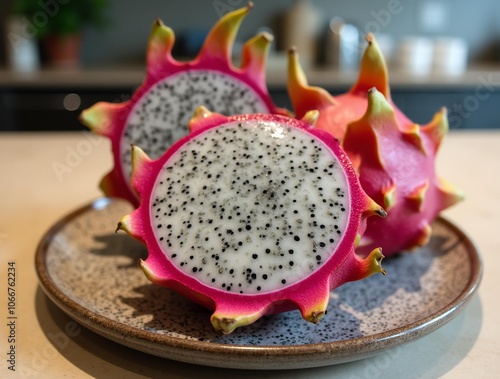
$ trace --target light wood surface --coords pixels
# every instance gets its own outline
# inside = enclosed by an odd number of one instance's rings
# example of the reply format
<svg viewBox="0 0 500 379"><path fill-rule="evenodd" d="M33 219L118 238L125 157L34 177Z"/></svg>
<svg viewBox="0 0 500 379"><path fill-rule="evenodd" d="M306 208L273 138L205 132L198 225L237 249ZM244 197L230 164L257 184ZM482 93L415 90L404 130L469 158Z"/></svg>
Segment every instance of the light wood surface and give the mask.
<svg viewBox="0 0 500 379"><path fill-rule="evenodd" d="M100 196L97 184L102 175L112 167L108 141L92 136L86 132L46 134L0 134L0 378L137 378L152 377L185 378L191 377L218 378L329 378L334 377L351 378L497 378L499 370L500 334L499 314L500 260L500 131L451 131L442 145L438 160L439 173L466 192L466 200L443 214L463 229L478 246L484 265L484 275L478 294L458 317L432 334L385 354L353 363L307 370L268 372L246 372L202 367L165 360L134 351L107 340L75 324L46 298L39 286L34 267L34 252L39 241L48 228L66 214ZM7 274L9 262L16 262L16 372L9 372L7 359L9 351L8 336Z"/></svg>

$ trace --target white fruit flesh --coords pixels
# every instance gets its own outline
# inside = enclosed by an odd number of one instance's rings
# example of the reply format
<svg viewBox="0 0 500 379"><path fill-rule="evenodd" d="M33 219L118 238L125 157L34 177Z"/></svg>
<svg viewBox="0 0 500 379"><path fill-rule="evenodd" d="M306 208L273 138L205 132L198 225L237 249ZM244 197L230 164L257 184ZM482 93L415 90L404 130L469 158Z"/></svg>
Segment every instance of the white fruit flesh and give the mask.
<svg viewBox="0 0 500 379"><path fill-rule="evenodd" d="M268 108L261 97L250 87L245 83L233 77L217 71L203 70L192 70L169 76L160 81L150 88L135 105L128 116L121 141L121 159L124 170L124 174L127 181L131 174L130 145L142 146L151 158L156 159L175 141L188 134L187 124L198 105L203 104L220 113L228 115L234 114L269 113Z"/></svg>
<svg viewBox="0 0 500 379"><path fill-rule="evenodd" d="M151 199L151 221L157 240L168 259L181 270L209 286L231 292L248 294L263 293L283 288L308 276L330 257L341 239L349 219L349 191L346 177L336 157L323 142L303 130L267 121L247 121L231 123L205 131L181 146L165 164L154 185Z"/></svg>

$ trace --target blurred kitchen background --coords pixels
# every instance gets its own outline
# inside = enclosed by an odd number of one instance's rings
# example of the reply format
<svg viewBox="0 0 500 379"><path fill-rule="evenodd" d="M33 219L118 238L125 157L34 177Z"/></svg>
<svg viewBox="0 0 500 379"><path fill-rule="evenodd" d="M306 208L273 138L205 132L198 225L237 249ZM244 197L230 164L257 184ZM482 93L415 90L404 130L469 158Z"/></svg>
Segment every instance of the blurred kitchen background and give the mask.
<svg viewBox="0 0 500 379"><path fill-rule="evenodd" d="M500 3L496 0L346 0L254 0L255 7L242 24L234 50L236 58L242 42L261 30L268 29L276 36L268 63L268 80L271 93L278 105L289 107L286 89L286 48L292 44L297 46L310 83L323 86L334 94L346 91L356 79L357 66L364 47L364 36L369 32L374 33L388 61L393 100L414 122L427 123L441 106L448 107L450 128L500 128ZM158 17L175 30L177 38L174 55L181 60L195 55L207 32L222 14L246 5L245 0L178 0L2 0L0 9L0 131L61 130L83 129L78 120L78 112L98 101L122 102L129 98L144 76L146 44L152 23ZM62 53L51 47L57 33L66 36ZM68 45L70 38L77 45Z"/></svg>

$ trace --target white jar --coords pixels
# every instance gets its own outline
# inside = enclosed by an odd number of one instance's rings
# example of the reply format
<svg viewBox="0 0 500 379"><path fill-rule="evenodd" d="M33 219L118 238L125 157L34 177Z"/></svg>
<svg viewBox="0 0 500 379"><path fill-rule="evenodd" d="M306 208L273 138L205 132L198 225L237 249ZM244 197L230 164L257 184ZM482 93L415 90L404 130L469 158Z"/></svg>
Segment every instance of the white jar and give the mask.
<svg viewBox="0 0 500 379"><path fill-rule="evenodd" d="M468 48L467 44L463 39L448 37L440 37L435 40L434 49L433 69L436 74L454 76L463 74L467 67Z"/></svg>
<svg viewBox="0 0 500 379"><path fill-rule="evenodd" d="M10 16L6 22L6 43L8 64L9 68L16 71L27 72L34 71L40 68L40 61L37 40L31 35L29 35L26 26L26 19L18 16Z"/></svg>
<svg viewBox="0 0 500 379"><path fill-rule="evenodd" d="M433 64L433 41L429 38L414 36L401 38L398 50L398 66L400 71L407 74L416 75L427 75L431 72Z"/></svg>

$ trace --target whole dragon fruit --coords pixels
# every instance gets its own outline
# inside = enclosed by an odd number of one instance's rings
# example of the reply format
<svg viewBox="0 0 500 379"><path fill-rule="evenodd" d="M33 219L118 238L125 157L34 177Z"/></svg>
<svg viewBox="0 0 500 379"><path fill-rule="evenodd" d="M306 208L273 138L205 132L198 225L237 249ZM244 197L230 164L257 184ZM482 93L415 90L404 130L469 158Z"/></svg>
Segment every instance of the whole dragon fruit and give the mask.
<svg viewBox="0 0 500 379"><path fill-rule="evenodd" d="M395 106L391 99L386 64L374 37L370 33L367 37L368 46L363 56L358 80L348 93L334 97L322 88L309 86L304 73L299 64L297 51L291 49L289 55L288 88L295 112L299 118L310 109L319 109L320 113L316 128L324 130L338 138L359 174L361 184L366 193L388 212L388 217L383 220L372 218L367 221L367 229L356 252L362 255L369 253L374 246L381 246L386 257L391 255L425 245L431 236L431 223L441 211L462 199L462 194L436 175L435 160L439 146L448 129L446 109L442 108L428 125L420 126L412 122Z"/></svg>
<svg viewBox="0 0 500 379"><path fill-rule="evenodd" d="M244 17L254 5L250 2L247 7L230 12L219 20L208 35L197 57L190 62L179 62L172 57L172 50L175 39L174 32L159 20L155 22L149 40L147 50L147 72L145 80L129 101L118 103L99 102L81 113L81 121L93 131L111 139L114 167L103 179L100 186L106 195L126 199L137 205L138 199L129 185L131 169L130 154L132 144L140 146L154 158L158 157L175 141L188 133L186 126L192 114L199 105L204 105L223 114L260 113L283 113L284 111L275 107L267 91L265 75L265 67L268 50L273 37L267 33L261 33L248 41L243 47L241 67L234 67L231 60L232 48L237 31Z"/></svg>
<svg viewBox="0 0 500 379"><path fill-rule="evenodd" d="M353 253L365 224L366 217L373 214L385 216L384 210L366 195L348 158L331 135L312 127L318 115L317 111L308 112L301 121L282 115L260 114L229 116L209 112L201 106L190 123L190 134L177 141L158 160L151 160L138 146L132 149L132 185L141 199L140 206L121 220L118 227L148 245L149 257L139 265L151 281L178 291L194 301L214 311L210 321L218 332L231 333L235 328L250 324L264 315L298 309L307 321L318 322L326 310L331 290L348 281L361 279L377 272L385 273L380 264L383 257L380 249L375 249L364 259Z"/></svg>
<svg viewBox="0 0 500 379"><path fill-rule="evenodd" d="M362 118L349 124L344 137L343 146L358 172L363 189L389 213L384 222L374 219L367 220L367 229L357 250L359 254L367 253L372 246L381 246L388 251L388 255L426 245L431 234L430 222L436 218L440 211L456 203L460 198L460 194L447 183L436 175L434 164L437 150L447 128L446 110L442 109L429 124L422 127L416 126L411 129L403 129L398 122L394 109L381 93L374 88L369 90L367 111Z"/></svg>

